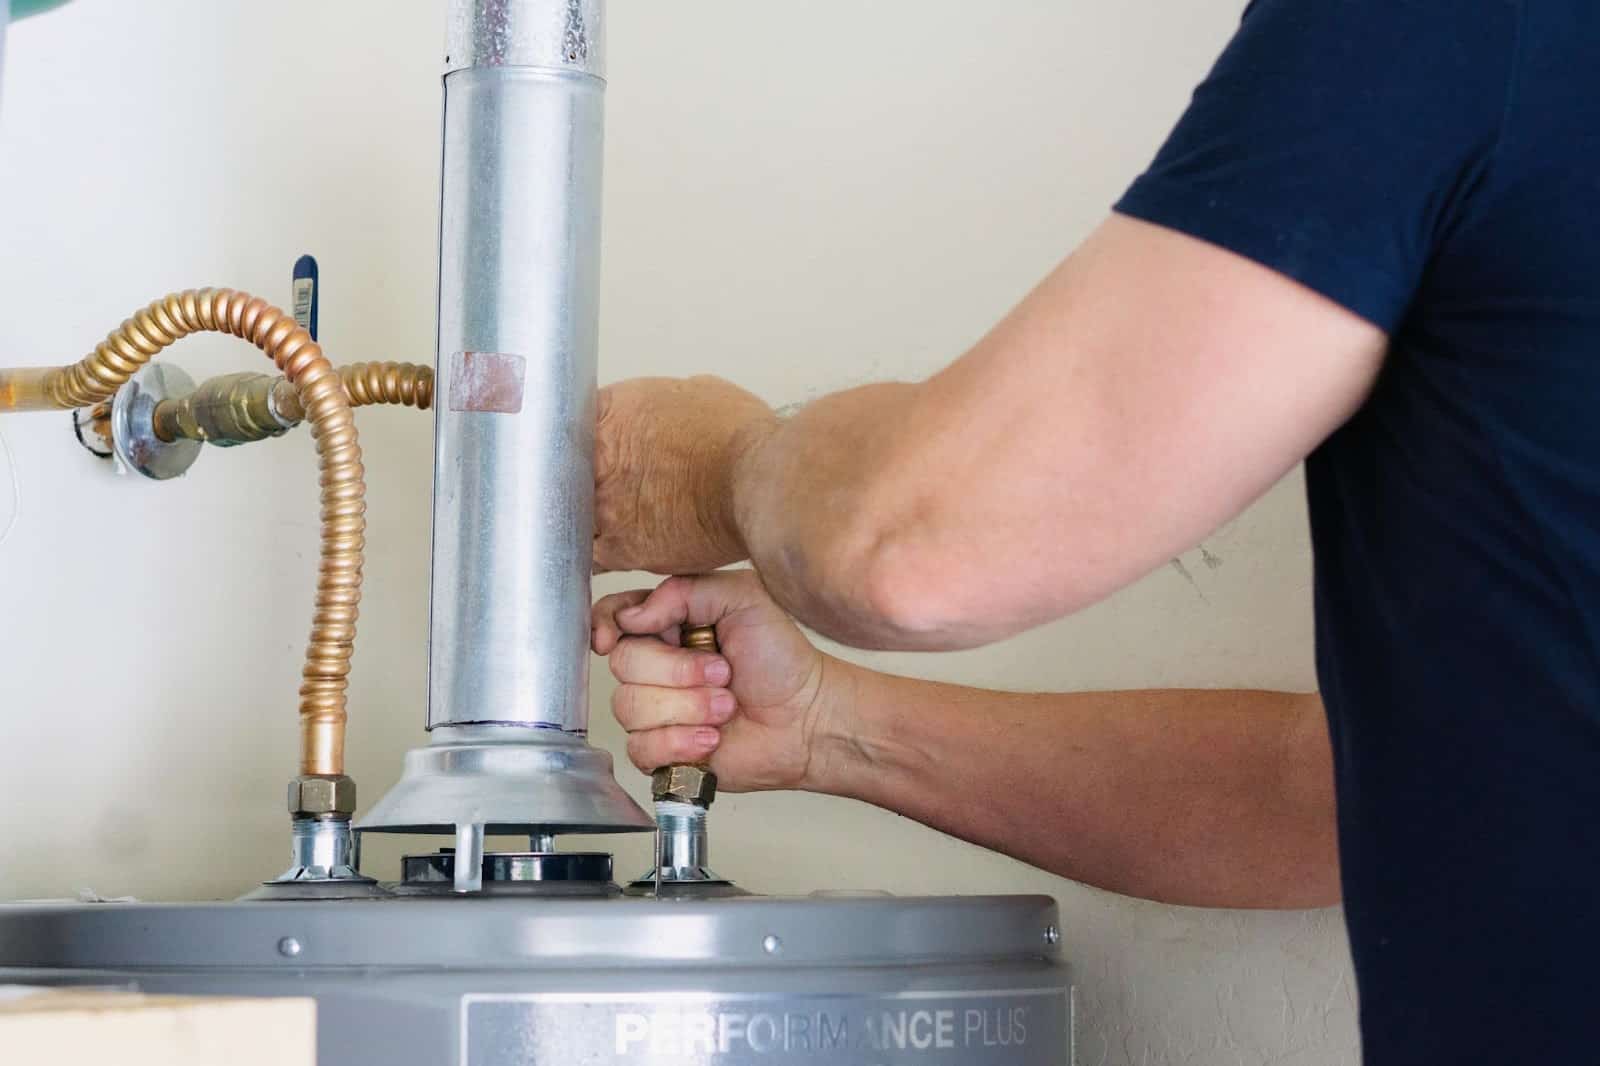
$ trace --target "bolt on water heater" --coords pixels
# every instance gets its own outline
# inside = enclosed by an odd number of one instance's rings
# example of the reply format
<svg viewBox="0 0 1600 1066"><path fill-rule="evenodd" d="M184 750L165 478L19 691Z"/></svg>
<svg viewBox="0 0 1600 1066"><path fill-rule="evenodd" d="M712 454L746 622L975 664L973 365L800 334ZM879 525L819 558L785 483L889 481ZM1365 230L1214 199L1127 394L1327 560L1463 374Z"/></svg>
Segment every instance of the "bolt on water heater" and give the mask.
<svg viewBox="0 0 1600 1066"><path fill-rule="evenodd" d="M805 897L760 897L709 871L707 820L716 780L701 767L664 768L655 778L656 820L631 800L586 736L604 77L602 0L450 0L445 60L437 359L434 369L383 364L331 367L307 325L233 289L188 291L157 302L112 337L83 367L0 371L0 411L82 407L116 371L116 400L89 414L130 468L160 479L186 470L203 442L229 444L275 437L303 420L314 425L335 515L362 487L350 407L384 402L434 408L435 444L427 742L407 755L397 784L352 825L356 788L343 773L343 673L353 636L319 620L308 655L302 771L290 784L291 867L233 902L0 904L0 983L131 986L153 993L314 996L318 1003L319 1057L324 1066L786 1066L1069 1066L1073 1059L1073 994L1054 900L1040 896L912 897L821 890ZM136 364L177 337L205 328L252 339L286 375L232 375L195 386L174 366ZM329 619L343 620L359 593L359 522L347 514L323 540ZM558 850L559 835L657 830L654 870L623 887L608 853ZM358 840L367 831L448 836L451 844L405 856L395 879L380 881L361 869ZM489 834L525 836L527 850L487 852ZM689 632L684 641L713 646L714 632Z"/></svg>

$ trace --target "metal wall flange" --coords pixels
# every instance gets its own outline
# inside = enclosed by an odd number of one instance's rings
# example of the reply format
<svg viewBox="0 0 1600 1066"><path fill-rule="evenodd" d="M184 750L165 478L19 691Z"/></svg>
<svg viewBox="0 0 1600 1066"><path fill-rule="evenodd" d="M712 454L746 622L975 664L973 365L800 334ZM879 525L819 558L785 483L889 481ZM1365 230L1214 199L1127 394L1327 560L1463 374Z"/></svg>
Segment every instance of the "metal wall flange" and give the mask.
<svg viewBox="0 0 1600 1066"><path fill-rule="evenodd" d="M181 476L194 464L202 447L201 442L189 440L163 441L155 435L153 415L156 405L164 400L180 398L196 390L195 382L178 367L160 362L152 362L139 371L116 392L112 405L111 420L113 448L118 459L126 467L154 480L165 480Z"/></svg>

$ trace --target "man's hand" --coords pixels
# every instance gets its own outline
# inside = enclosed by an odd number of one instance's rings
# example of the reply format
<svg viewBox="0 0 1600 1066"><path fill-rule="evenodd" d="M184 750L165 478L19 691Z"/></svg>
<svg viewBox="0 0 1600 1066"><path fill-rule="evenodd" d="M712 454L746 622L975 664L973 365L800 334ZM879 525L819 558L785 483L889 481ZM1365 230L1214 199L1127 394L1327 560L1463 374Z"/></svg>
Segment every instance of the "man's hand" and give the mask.
<svg viewBox="0 0 1600 1066"><path fill-rule="evenodd" d="M1271 692L1157 690L1050 695L991 692L883 675L820 653L775 603L753 571L668 579L660 588L605 597L594 608L592 641L621 683L613 700L634 763L645 772L661 765L709 760L727 790L800 789L861 799L1062 875L1128 894L1182 904L1269 907L1322 905L1339 898L1330 745L1318 697ZM723 655L676 647L680 626L716 624Z"/></svg>
<svg viewBox="0 0 1600 1066"><path fill-rule="evenodd" d="M755 572L744 570L699 577L670 579L654 591L638 590L605 597L593 607L592 641L595 652L608 656L611 670L620 683L613 696L613 712L629 734L627 749L631 760L644 772L663 765L709 761L726 791L815 788L819 785L813 760L815 739L834 698L827 660L768 596ZM681 626L716 625L722 655L676 647Z"/></svg>
<svg viewBox="0 0 1600 1066"><path fill-rule="evenodd" d="M733 516L734 469L743 454L777 425L776 415L758 397L714 376L686 379L644 378L625 381L600 390L596 448L596 527L594 558L596 571L643 570L667 574L707 572L744 558L747 554Z"/></svg>

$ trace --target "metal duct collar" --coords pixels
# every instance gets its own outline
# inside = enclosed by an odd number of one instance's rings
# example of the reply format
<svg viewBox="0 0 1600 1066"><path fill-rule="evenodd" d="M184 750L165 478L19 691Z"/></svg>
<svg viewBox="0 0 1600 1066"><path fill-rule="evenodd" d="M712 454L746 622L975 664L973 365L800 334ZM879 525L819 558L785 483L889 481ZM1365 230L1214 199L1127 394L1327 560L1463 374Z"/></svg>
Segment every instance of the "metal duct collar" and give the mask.
<svg viewBox="0 0 1600 1066"><path fill-rule="evenodd" d="M361 831L408 833L455 833L461 826L480 826L489 833L603 833L653 830L653 820L614 780L611 755L589 745L582 737L557 730L488 726L435 727L429 744L406 754L401 780L355 825Z"/></svg>

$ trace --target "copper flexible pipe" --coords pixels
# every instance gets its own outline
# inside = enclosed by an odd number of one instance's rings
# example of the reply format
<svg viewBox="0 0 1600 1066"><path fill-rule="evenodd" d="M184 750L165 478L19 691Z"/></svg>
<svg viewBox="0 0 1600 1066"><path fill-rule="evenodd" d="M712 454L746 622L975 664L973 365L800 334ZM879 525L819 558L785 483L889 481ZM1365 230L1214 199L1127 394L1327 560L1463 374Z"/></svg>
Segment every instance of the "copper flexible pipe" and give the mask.
<svg viewBox="0 0 1600 1066"><path fill-rule="evenodd" d="M321 472L321 540L315 609L300 691L301 767L303 775L343 775L347 680L356 629L362 576L365 523L364 474L358 436L346 387L316 342L285 312L250 294L227 289L202 289L166 295L135 314L87 356L73 366L0 371L0 411L82 407L105 400L160 351L193 332L222 332L250 341L267 354L292 385L313 431ZM360 374L357 390L365 390L369 382Z"/></svg>
<svg viewBox="0 0 1600 1066"><path fill-rule="evenodd" d="M433 368L424 365L404 362L376 361L349 364L337 367L336 372L344 386L352 407L384 404L410 406L422 410L430 409L432 403L434 383ZM300 421L305 417L297 396L291 390L280 388L274 393L274 404L278 415L286 421Z"/></svg>
<svg viewBox="0 0 1600 1066"><path fill-rule="evenodd" d="M426 410L431 407L434 384L432 367L417 364L394 362L366 362L337 367L337 373L344 384L352 406L375 404L406 405Z"/></svg>

